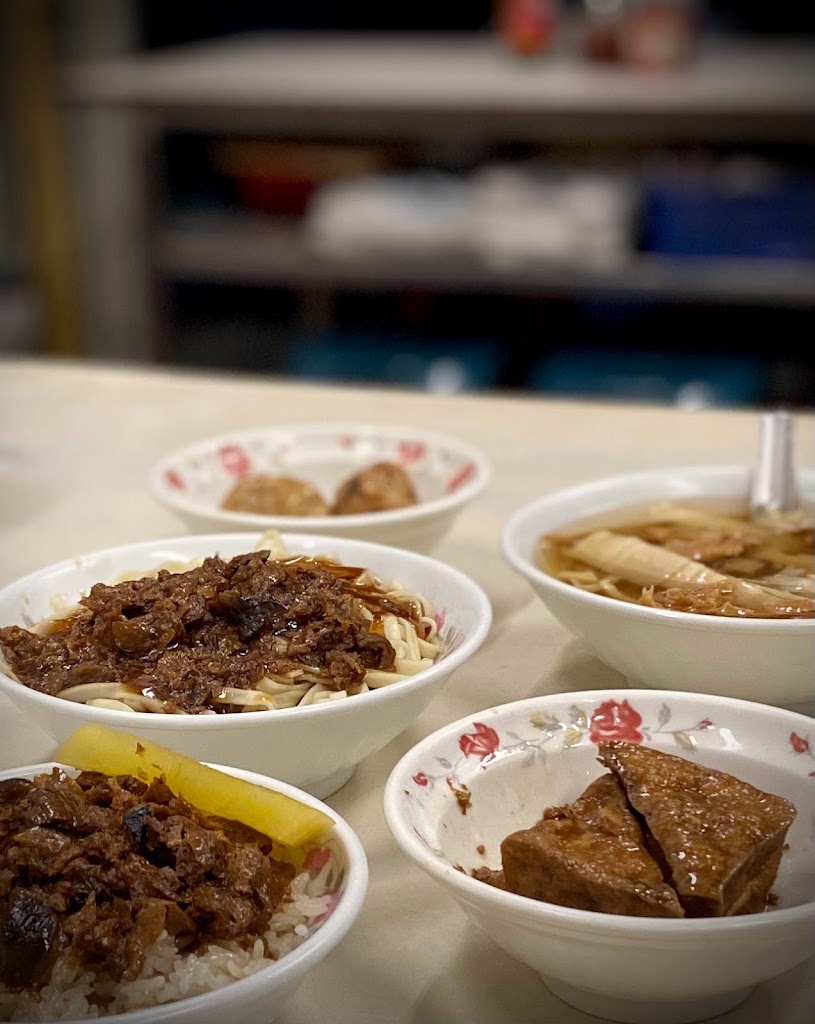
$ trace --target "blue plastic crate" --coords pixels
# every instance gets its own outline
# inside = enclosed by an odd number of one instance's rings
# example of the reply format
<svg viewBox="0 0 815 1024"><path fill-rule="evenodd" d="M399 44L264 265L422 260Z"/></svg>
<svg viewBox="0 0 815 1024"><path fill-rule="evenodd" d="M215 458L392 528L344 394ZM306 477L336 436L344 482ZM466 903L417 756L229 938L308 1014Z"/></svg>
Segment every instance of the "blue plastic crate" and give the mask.
<svg viewBox="0 0 815 1024"><path fill-rule="evenodd" d="M433 338L389 332L357 332L340 330L299 336L293 340L281 360L281 371L301 378L366 382L421 388L428 391L457 392L493 388L500 383L502 367L501 346L491 339L455 339Z"/></svg>
<svg viewBox="0 0 815 1024"><path fill-rule="evenodd" d="M815 179L781 176L751 188L735 188L720 180L666 181L652 182L646 189L643 210L643 246L646 251L681 257L735 257L768 259L815 260Z"/></svg>
<svg viewBox="0 0 815 1024"><path fill-rule="evenodd" d="M577 345L545 354L532 367L526 381L528 387L545 393L576 397L667 403L689 406L719 406L755 404L762 400L765 380L765 366L760 358L745 354L670 353Z"/></svg>

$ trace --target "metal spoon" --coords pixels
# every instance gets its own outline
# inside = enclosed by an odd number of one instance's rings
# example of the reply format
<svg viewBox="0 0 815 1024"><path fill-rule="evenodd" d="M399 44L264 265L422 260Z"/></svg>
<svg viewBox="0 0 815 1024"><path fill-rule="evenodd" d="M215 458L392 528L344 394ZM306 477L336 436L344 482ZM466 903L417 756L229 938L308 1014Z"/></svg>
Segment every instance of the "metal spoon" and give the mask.
<svg viewBox="0 0 815 1024"><path fill-rule="evenodd" d="M799 499L793 462L793 420L789 411L777 410L761 416L758 456L751 476L750 487L750 511L753 518L785 512L799 505Z"/></svg>

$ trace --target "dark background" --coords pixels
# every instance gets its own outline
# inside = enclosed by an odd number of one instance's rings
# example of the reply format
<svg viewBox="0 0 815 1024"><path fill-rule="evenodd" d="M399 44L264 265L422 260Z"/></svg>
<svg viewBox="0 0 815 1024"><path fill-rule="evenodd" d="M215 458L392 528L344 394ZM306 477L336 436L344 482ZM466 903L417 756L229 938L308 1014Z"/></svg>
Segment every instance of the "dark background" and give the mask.
<svg viewBox="0 0 815 1024"><path fill-rule="evenodd" d="M558 291L544 269L534 287L467 284L444 290L429 273L430 286L416 287L409 271L393 276L403 284L377 288L360 283L323 290L263 283L263 274L231 277L223 268L243 240L230 241L241 218L260 231L275 231L274 219L246 202L238 181L217 167L213 152L229 134L167 131L144 158L155 175L155 235L164 237L178 225L190 245L198 244L184 219L209 218L204 235L220 217L228 226L226 245L211 258L220 266L210 274L175 268L155 271L152 250L143 262L159 296L160 330L148 333L161 341L150 357L170 364L412 385L437 388L502 388L557 394L677 402L680 390L688 404L752 404L815 407L815 370L810 354L814 303L807 297L772 303L704 297L695 290L645 300L628 291L625 270L617 278L622 284L597 294L571 283ZM136 15L136 29L115 53L180 45L252 31L458 33L489 34L494 29L492 0L417 0L408 4L374 4L367 0L301 0L297 2L136 0L125 6ZM458 148L445 139L396 141L401 169L465 175L496 164L529 161L548 168L563 160L573 171L604 155L604 145L593 138L575 144L547 136L534 145L528 139ZM711 144L702 140L679 145L623 140L617 154L636 175L653 160L725 161L756 158L796 172L815 195L812 143ZM815 42L815 4L760 3L755 0L699 0L695 5L704 36L735 34L762 39L794 35ZM71 0L35 0L64 30L82 23ZM0 118L0 194L4 168L19 145L5 138ZM636 225L631 255L651 257L645 226ZM84 214L86 223L105 222L104 199ZM580 15L584 4L573 0L562 4L565 15ZM3 283L3 216L0 208L0 287ZM815 270L815 232L804 257ZM109 344L103 321L94 352ZM80 59L101 55L88 40ZM761 279L766 265L756 262L750 279ZM95 289L94 273L87 272L86 291ZM347 142L313 136L314 143ZM10 280L24 275L11 266Z"/></svg>
<svg viewBox="0 0 815 1024"><path fill-rule="evenodd" d="M382 31L463 31L484 29L491 21L493 6L490 0L415 0L406 4L376 3L371 0L299 0L295 3L238 0L228 3L210 1L191 4L175 4L162 0L145 0L142 6L142 20L145 46L160 46L255 29ZM804 2L773 3L756 0L707 0L700 12L704 23L713 29L746 33L785 35L815 32L815 6ZM565 11L580 9L575 2L563 5Z"/></svg>

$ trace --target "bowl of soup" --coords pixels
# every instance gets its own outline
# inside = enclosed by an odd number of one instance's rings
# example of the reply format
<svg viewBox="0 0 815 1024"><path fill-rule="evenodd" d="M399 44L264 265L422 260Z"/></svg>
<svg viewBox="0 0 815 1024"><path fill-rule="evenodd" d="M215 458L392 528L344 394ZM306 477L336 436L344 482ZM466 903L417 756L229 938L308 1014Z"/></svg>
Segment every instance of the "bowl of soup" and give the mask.
<svg viewBox="0 0 815 1024"><path fill-rule="evenodd" d="M815 471L800 471L800 505L782 515L751 519L748 506L749 469L739 466L699 466L672 468L615 476L544 495L514 512L501 533L502 552L512 568L529 583L548 611L600 658L635 685L731 696L776 705L795 705L809 712L813 696L813 656L815 652L815 606L813 599L813 509Z"/></svg>

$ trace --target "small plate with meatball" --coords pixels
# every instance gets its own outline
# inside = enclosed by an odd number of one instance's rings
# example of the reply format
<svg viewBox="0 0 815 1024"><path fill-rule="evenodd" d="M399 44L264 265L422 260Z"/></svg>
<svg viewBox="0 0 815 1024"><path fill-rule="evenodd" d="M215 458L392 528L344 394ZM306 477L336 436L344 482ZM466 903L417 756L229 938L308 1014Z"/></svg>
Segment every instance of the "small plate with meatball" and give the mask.
<svg viewBox="0 0 815 1024"><path fill-rule="evenodd" d="M337 424L303 424L254 429L222 434L167 454L154 465L149 479L153 496L176 512L192 530L301 529L337 536L357 537L429 552L449 530L464 507L482 491L490 478L490 467L483 453L461 439L420 428L373 424L345 423Z"/></svg>

